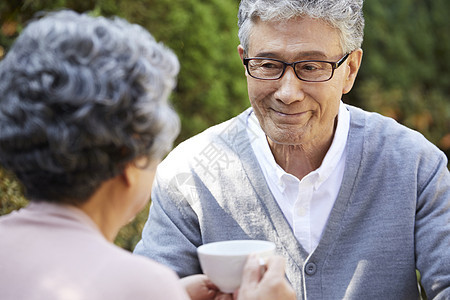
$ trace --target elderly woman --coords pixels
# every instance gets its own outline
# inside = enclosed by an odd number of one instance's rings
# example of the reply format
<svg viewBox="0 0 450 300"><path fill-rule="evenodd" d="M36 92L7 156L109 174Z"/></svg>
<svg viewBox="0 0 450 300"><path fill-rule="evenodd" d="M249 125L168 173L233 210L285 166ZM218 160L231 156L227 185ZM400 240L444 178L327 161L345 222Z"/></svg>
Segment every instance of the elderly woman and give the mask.
<svg viewBox="0 0 450 300"><path fill-rule="evenodd" d="M179 129L179 119L166 100L175 84L179 66L176 56L168 49L156 42L150 34L142 28L120 19L95 18L63 10L33 22L25 29L0 66L0 164L14 173L26 188L26 193L31 202L28 207L0 218L0 290L2 299L188 299L188 294L174 272L149 259L131 254L111 244L121 226L127 223L147 203L156 166L171 147ZM183 284L193 299L210 299L222 297L207 279L201 275L184 279ZM259 277L252 276L259 266L253 261L249 261L247 279L248 284L258 284ZM280 260L272 263L281 270L269 269L266 275L283 278L283 268L279 268ZM249 294L243 284L242 295Z"/></svg>

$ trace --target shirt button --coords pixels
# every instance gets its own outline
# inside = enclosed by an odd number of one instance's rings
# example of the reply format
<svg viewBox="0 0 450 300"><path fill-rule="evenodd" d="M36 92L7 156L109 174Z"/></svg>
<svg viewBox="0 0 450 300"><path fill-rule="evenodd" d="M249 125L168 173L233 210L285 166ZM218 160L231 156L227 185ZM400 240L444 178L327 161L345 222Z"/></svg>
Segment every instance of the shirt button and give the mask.
<svg viewBox="0 0 450 300"><path fill-rule="evenodd" d="M314 275L316 273L317 269L317 267L315 263L310 262L306 264L305 269L306 274L310 275Z"/></svg>

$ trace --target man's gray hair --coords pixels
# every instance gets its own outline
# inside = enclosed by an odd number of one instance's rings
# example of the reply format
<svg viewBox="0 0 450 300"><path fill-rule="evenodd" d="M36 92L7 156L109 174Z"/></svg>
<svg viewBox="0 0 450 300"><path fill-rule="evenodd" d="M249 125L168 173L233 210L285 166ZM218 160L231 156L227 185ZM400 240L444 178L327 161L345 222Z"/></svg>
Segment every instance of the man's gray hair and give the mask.
<svg viewBox="0 0 450 300"><path fill-rule="evenodd" d="M342 49L344 53L350 52L361 47L363 39L364 22L364 18L362 9L363 5L363 0L242 0L239 7L238 17L239 35L240 42L246 52L248 50L250 37L252 26L256 20L267 21L277 21L286 20L300 16L306 16L323 20L339 31Z"/></svg>
<svg viewBox="0 0 450 300"><path fill-rule="evenodd" d="M150 160L159 159L169 151L175 138L179 132L179 118L168 102L168 98L175 85L179 67L178 59L173 52L159 43L143 28L119 18L110 19L67 11L62 11L55 13L50 13L30 23L21 34L7 55L0 63L0 164L14 173L25 186L27 196L39 200L73 203L81 203L88 199L102 182L121 173L126 165L141 157L146 157Z"/></svg>

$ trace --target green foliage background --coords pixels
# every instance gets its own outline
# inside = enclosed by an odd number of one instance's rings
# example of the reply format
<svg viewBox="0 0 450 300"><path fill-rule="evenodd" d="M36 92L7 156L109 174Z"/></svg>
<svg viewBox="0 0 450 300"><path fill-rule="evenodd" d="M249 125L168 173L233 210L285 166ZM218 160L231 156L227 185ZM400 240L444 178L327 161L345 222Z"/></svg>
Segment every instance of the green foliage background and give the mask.
<svg viewBox="0 0 450 300"><path fill-rule="evenodd" d="M117 15L144 26L158 39L174 50L181 62L181 68L178 85L172 96L172 101L182 120L182 130L177 143L203 130L209 126L230 118L249 106L247 98L244 71L236 50L238 44L237 31L237 16L238 0L84 0L9 0L0 2L0 59L7 51L28 20L38 11L68 8L81 12L89 11L93 14L108 16ZM450 19L446 16L450 9L450 0L365 0L366 25L363 63L354 90L344 97L344 102L352 104L393 117L400 122L421 132L450 156L450 49ZM11 175L0 169L0 216L27 204L20 186ZM141 231L147 216L148 206L131 223L122 229L116 240L116 244L131 251L139 239Z"/></svg>

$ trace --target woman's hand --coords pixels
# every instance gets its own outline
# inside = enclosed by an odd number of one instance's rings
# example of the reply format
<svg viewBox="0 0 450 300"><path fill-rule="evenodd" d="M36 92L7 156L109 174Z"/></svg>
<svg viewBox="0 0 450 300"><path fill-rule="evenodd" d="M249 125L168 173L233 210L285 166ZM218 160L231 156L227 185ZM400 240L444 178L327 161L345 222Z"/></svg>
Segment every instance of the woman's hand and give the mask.
<svg viewBox="0 0 450 300"><path fill-rule="evenodd" d="M196 275L192 275L183 278L179 280L186 290L191 300L232 300L232 296L228 294L224 294L208 279L206 275L200 274Z"/></svg>

